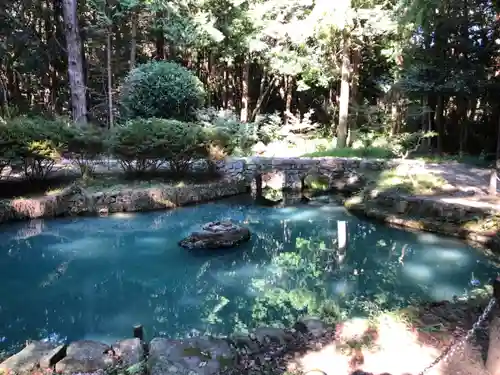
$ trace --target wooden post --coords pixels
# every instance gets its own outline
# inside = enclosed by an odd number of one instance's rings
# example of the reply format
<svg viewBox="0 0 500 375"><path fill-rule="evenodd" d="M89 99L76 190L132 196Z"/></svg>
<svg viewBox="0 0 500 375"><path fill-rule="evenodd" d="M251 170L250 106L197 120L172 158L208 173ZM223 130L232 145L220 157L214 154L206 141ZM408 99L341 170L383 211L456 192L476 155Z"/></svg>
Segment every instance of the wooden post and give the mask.
<svg viewBox="0 0 500 375"><path fill-rule="evenodd" d="M337 221L337 236L338 240L337 242L338 250L342 252L344 252L347 248L348 235L347 230L347 222L345 221L339 221L341 220Z"/></svg>
<svg viewBox="0 0 500 375"><path fill-rule="evenodd" d="M144 341L144 333L143 326L140 324L133 326L133 336L134 338L138 338L142 341Z"/></svg>

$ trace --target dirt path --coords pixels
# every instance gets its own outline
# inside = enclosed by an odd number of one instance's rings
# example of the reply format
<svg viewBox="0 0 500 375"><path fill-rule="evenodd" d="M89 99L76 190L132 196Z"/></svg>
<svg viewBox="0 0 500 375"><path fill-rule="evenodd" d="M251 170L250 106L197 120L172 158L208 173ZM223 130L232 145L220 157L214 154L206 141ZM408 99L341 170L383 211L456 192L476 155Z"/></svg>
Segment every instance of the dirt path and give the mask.
<svg viewBox="0 0 500 375"><path fill-rule="evenodd" d="M460 189L472 189L480 194L488 194L490 174L490 170L457 163L444 163L440 164L427 164L422 168L426 171L440 176L446 180L452 185ZM500 186L500 181L498 185Z"/></svg>

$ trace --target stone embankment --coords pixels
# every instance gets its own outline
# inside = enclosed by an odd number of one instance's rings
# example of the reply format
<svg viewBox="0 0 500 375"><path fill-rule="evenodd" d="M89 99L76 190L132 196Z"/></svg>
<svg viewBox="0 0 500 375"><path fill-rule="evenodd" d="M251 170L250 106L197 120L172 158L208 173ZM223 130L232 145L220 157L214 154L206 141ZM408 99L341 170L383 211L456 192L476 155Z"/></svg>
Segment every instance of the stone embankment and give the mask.
<svg viewBox="0 0 500 375"><path fill-rule="evenodd" d="M402 194L388 193L383 193L375 191L365 191L364 193L349 198L344 201L344 206L353 213L394 226L409 228L415 230L433 232L455 237L483 245L495 252L500 252L500 210L497 204L491 202L487 197L481 196L456 197L452 196L410 196Z"/></svg>
<svg viewBox="0 0 500 375"><path fill-rule="evenodd" d="M247 187L245 183L237 181L219 181L205 184L180 186L179 187L165 184L150 188L134 188L112 191L89 193L83 188L77 185L70 186L57 193L37 198L21 198L0 202L0 223L18 220L84 215L104 215L122 212L134 212L169 209L190 204L204 202L247 192Z"/></svg>
<svg viewBox="0 0 500 375"><path fill-rule="evenodd" d="M121 212L132 212L165 209L214 200L251 191L257 195L266 190L280 192L284 190L299 192L305 189L333 190L355 196L345 202L346 208L370 218L381 220L389 224L436 232L471 240L500 250L497 233L500 227L497 221L500 211L500 204L486 200L484 196L455 197L450 194L439 196L408 196L397 193L370 191L365 176L366 172L381 171L398 167L402 167L418 171L427 169L424 162L413 160L383 160L327 157L323 158L275 158L251 157L249 158L229 159L219 162L217 168L222 180L205 184L176 186L166 184L148 188L134 188L94 193L90 194L78 186L70 186L59 193L38 198L16 199L0 202L0 223L7 221L80 215L104 215ZM475 186L471 194L479 193L480 189ZM477 181L475 177L471 175L468 181ZM461 165L460 176L465 173Z"/></svg>
<svg viewBox="0 0 500 375"><path fill-rule="evenodd" d="M0 363L0 373L4 374L21 375L49 373L57 373L65 375L82 374L112 374L191 375L215 375L229 368L235 367L243 355L249 357L269 354L269 350L272 346L280 356L299 336L308 335L316 338L326 333L329 327L317 318L304 318L296 324L294 328L288 330L270 327L258 328L248 335L238 334L225 338L202 336L176 340L165 338L155 338L147 343L139 337L122 340L110 345L95 341L85 340L59 345L47 342L35 341L27 344L24 349Z"/></svg>
<svg viewBox="0 0 500 375"><path fill-rule="evenodd" d="M324 176L333 189L351 180L352 170L380 170L404 163L403 161L387 161L335 158L295 158L291 159L267 158L244 158L227 160L218 164L218 170L222 177L220 181L204 184L180 186L174 186L166 184L151 188L134 188L88 194L83 187L71 186L58 193L37 198L21 198L0 202L0 223L17 220L83 215L102 215L121 212L133 212L175 208L189 204L204 202L239 194L246 193L251 186L257 191L263 188L294 190L298 191L306 187L307 176Z"/></svg>

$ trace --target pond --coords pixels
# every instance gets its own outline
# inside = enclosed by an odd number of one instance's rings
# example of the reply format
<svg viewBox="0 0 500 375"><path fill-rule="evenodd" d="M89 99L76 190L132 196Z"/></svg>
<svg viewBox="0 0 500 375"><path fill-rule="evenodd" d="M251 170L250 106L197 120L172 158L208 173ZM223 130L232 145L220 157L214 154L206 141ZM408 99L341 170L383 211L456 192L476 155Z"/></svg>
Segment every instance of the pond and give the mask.
<svg viewBox="0 0 500 375"><path fill-rule="evenodd" d="M177 337L200 333L225 334L264 324L291 324L299 315L329 313L344 317L370 314L378 309L395 308L420 301L450 299L467 293L476 286L484 285L493 275L495 267L482 252L461 242L427 233L412 233L364 221L348 214L342 207L328 201L279 208L257 206L244 197L162 212L118 215L107 218L76 218L3 225L0 244L0 349L12 348L30 339L68 340L94 339L109 343L132 334L132 325L143 323L148 337L163 335ZM248 226L253 233L251 241L235 249L206 253L191 252L177 246L177 242L204 222L228 218ZM349 233L348 249L343 253L337 250L337 220L347 220Z"/></svg>

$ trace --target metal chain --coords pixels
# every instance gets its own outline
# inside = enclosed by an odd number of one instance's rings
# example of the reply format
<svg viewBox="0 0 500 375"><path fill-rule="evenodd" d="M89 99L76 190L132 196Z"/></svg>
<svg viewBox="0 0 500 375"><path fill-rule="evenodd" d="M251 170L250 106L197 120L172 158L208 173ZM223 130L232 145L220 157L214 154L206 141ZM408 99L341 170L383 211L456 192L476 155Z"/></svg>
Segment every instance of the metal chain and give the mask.
<svg viewBox="0 0 500 375"><path fill-rule="evenodd" d="M431 369L441 361L448 361L457 350L463 347L466 342L471 339L474 335L476 330L484 323L495 304L497 299L492 298L487 306L481 315L464 337L458 341L453 342L444 350L442 354L438 356L435 360L420 372L419 371L418 375L424 375Z"/></svg>

